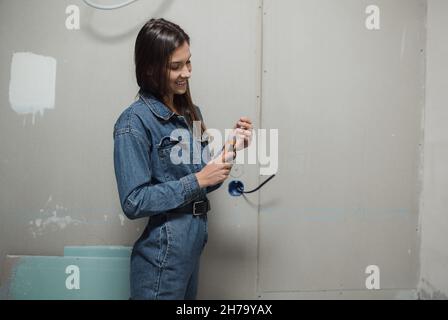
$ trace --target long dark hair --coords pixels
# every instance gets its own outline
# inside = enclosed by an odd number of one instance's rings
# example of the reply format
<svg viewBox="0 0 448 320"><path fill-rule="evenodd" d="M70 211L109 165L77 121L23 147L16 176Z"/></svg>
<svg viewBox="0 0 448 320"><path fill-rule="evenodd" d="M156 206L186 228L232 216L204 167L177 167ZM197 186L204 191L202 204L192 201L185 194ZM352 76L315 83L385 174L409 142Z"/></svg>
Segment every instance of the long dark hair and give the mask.
<svg viewBox="0 0 448 320"><path fill-rule="evenodd" d="M138 94L145 93L149 93L162 102L168 93L168 83L169 59L174 50L186 42L190 45L190 38L178 25L162 18L158 19L150 19L140 30L136 39L134 56L136 77L138 85L140 89ZM206 129L205 124L201 120L192 101L188 81L186 94L178 95L174 95L173 99L174 105L187 115L191 125L193 121L201 121L201 135Z"/></svg>

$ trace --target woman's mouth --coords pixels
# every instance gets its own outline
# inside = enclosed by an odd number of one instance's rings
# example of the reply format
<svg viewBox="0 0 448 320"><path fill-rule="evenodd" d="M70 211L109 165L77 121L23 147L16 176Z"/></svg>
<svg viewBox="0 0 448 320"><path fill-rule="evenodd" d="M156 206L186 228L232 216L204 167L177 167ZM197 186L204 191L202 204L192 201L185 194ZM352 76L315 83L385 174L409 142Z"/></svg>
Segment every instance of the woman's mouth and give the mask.
<svg viewBox="0 0 448 320"><path fill-rule="evenodd" d="M186 80L182 81L178 81L174 82L176 83L176 86L181 87L185 86L187 82Z"/></svg>

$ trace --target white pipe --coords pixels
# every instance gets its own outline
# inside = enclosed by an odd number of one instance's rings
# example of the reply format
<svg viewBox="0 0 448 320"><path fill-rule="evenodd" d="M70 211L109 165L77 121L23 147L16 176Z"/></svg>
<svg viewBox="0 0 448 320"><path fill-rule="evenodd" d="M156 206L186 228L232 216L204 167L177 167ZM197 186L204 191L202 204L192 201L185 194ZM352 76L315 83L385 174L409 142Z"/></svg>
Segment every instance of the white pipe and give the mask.
<svg viewBox="0 0 448 320"><path fill-rule="evenodd" d="M100 5L92 3L90 0L83 0L86 4L94 8L102 10L111 10L120 8L128 5L136 1L138 0L129 0L123 3L115 5Z"/></svg>

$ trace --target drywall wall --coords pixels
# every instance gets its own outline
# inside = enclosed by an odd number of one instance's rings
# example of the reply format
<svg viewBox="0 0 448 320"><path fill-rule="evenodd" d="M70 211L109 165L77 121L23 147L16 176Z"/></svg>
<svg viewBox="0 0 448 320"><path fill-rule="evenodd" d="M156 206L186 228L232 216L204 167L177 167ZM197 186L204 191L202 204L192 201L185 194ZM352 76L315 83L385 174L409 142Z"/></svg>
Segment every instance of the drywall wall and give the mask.
<svg viewBox="0 0 448 320"><path fill-rule="evenodd" d="M240 116L249 116L258 128L259 92L259 41L260 1L140 1L119 10L99 11L87 6L80 0L69 1L53 0L34 1L19 0L0 2L0 138L0 267L6 255L62 255L65 245L131 245L140 235L147 220L130 221L121 213L113 167L113 126L120 113L133 102L138 89L134 74L133 53L135 38L142 25L151 17L164 17L181 25L190 34L193 71L191 85L194 102L201 107L208 128L231 129ZM204 253L200 296L246 298L253 296L256 288L257 208L258 194L251 195L250 200L230 198L224 186L210 195L212 210L209 215L209 242ZM258 165L241 165L231 174L240 176L249 187L258 183ZM68 29L66 22L73 26L72 10L65 11L72 4L79 8L80 30Z"/></svg>
<svg viewBox="0 0 448 320"><path fill-rule="evenodd" d="M447 55L448 57L448 39L447 35L448 25L447 17L448 13L448 2L441 0L428 0L427 36L427 56L426 89L425 132L424 157L424 184L420 209L421 213L421 242L419 296L422 299L448 299L448 248L447 244L448 224L448 198L447 194L448 186L448 131L447 127L448 119L448 111L447 107L448 99L448 82L447 78L448 70Z"/></svg>
<svg viewBox="0 0 448 320"><path fill-rule="evenodd" d="M424 60L426 1L375 1L380 22L377 29L371 30L365 26L371 1L342 1L320 0L285 1L265 0L264 4L262 126L268 128L279 128L279 168L277 177L260 192L260 222L259 289L263 297L288 298L365 297L371 288L366 285L372 268L377 268L379 276L378 288L380 292L370 293L371 297L395 298L414 298L418 277L418 201L420 189L419 175L424 101Z"/></svg>
<svg viewBox="0 0 448 320"><path fill-rule="evenodd" d="M132 245L147 221L129 221L122 214L118 200L112 161L112 127L120 112L133 101L137 91L133 71L133 46L137 32L148 17L163 17L177 22L190 34L193 69L191 84L194 100L201 108L208 127L221 129L230 128L238 117L245 115L253 119L255 128L278 129L279 151L277 176L258 193L238 198L228 197L227 184L210 195L213 210L209 215L209 241L202 260L199 298L415 298L419 274L419 205L422 177L421 152L423 133L426 0L375 1L381 22L379 31L366 28L371 2L354 0L246 1L234 0L140 1L116 11L97 11L80 1L47 0L36 2L19 0L0 2L0 150L0 269L5 255L62 255L64 247L70 245ZM443 139L443 69L439 70L446 44L438 44L443 38L442 1L433 1L434 7L430 13L428 51L428 111L425 124L430 131L426 136L429 147L425 149L425 185L422 221L421 296L438 297L445 291L443 272L443 211L441 171ZM235 165L231 179L241 179L249 189L265 179L258 164ZM381 290L366 290L366 266L377 265L381 273ZM68 30L66 8L71 5L79 6L80 30ZM425 239L425 229L432 233Z"/></svg>

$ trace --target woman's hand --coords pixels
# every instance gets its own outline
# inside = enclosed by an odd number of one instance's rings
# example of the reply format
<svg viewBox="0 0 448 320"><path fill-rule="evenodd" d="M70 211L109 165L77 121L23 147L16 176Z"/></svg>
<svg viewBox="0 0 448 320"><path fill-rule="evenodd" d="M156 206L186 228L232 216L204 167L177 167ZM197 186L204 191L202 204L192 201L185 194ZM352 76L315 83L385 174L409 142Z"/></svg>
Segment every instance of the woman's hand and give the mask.
<svg viewBox="0 0 448 320"><path fill-rule="evenodd" d="M230 138L227 143L232 143L233 136L237 137L236 138L236 146L235 144L236 151L238 151L248 147L250 144L252 140L252 130L253 128L251 120L247 117L241 117L237 122L234 127L234 130Z"/></svg>
<svg viewBox="0 0 448 320"><path fill-rule="evenodd" d="M208 163L200 172L196 173L196 177L201 188L215 185L222 182L228 178L231 169L233 164L231 162L235 156L235 152L224 152L223 155L216 158Z"/></svg>

